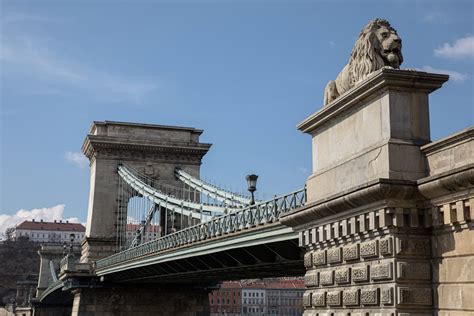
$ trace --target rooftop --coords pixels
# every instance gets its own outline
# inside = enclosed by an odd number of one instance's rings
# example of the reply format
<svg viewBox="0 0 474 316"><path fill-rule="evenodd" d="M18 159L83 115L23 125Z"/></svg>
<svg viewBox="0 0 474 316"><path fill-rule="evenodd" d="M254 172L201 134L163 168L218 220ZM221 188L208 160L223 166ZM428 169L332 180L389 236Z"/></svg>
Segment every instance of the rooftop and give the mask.
<svg viewBox="0 0 474 316"><path fill-rule="evenodd" d="M300 279L286 279L282 278L280 279L256 280L251 281L247 280L237 281L224 281L220 286L221 289L234 289L238 288L249 289L305 289L304 280Z"/></svg>
<svg viewBox="0 0 474 316"><path fill-rule="evenodd" d="M70 231L85 232L85 228L82 224L78 223L70 223L67 221L62 221L46 222L42 220L38 221L34 220L30 221L27 220L16 226L16 229L32 230L65 231Z"/></svg>

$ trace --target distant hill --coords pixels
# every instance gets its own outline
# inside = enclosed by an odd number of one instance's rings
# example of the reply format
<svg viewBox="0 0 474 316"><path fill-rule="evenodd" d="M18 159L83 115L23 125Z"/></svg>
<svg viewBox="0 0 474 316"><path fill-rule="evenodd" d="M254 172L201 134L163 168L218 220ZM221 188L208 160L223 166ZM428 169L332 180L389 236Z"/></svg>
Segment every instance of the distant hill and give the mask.
<svg viewBox="0 0 474 316"><path fill-rule="evenodd" d="M20 239L15 241L8 240L0 242L0 305L4 305L12 302L15 300L16 292L16 282L30 276L37 276L39 272L40 262L40 258L37 252L40 248L40 244L29 241L25 239Z"/></svg>

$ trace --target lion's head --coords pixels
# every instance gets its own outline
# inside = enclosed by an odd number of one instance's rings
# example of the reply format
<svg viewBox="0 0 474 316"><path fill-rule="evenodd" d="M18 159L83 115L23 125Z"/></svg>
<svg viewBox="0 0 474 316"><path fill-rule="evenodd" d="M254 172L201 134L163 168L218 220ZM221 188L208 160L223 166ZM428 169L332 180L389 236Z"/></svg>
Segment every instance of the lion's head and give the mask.
<svg viewBox="0 0 474 316"><path fill-rule="evenodd" d="M401 53L402 43L401 39L398 35L396 30L391 27L388 21L381 19L375 19L367 24L361 32L357 41L354 46L351 56L350 63L350 78L352 85L364 78L370 73L375 71L385 66L389 66L395 68L399 68L403 61L402 51Z"/></svg>

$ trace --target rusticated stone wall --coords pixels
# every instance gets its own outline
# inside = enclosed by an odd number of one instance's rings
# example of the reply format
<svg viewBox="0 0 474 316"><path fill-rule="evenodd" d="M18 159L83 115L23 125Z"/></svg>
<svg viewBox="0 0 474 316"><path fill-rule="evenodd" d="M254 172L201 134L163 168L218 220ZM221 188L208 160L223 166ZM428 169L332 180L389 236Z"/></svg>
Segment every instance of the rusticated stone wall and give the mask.
<svg viewBox="0 0 474 316"><path fill-rule="evenodd" d="M307 271L305 278L305 284L310 291L306 292L304 298L305 307L312 310L312 314L318 313L325 315L324 313L337 311L343 315L367 312L392 314L396 311L404 311L416 310L420 312L430 311L432 303L431 270L429 261L431 253L429 237L422 233L427 231L417 223L407 222L397 223L397 226L381 227L376 223L365 230L346 235L342 237L335 237L315 243L310 240L305 246L310 250L305 253L305 264ZM341 228L340 222L331 225ZM366 218L358 218L354 221L366 220Z"/></svg>
<svg viewBox="0 0 474 316"><path fill-rule="evenodd" d="M432 231L431 235L434 302L434 307L438 316L474 316L474 310L474 151L474 128L471 127L439 141L425 145L421 149L427 159L428 171L428 176L418 181L419 190L427 200L427 211L431 216Z"/></svg>

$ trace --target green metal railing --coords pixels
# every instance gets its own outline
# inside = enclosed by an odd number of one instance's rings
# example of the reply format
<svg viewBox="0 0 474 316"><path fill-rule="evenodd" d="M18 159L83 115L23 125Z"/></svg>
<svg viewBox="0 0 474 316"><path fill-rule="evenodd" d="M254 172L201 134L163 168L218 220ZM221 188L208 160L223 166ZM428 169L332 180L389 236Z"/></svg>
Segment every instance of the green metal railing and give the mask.
<svg viewBox="0 0 474 316"><path fill-rule="evenodd" d="M306 189L304 188L285 195L280 196L270 200L253 205L247 207L231 213L217 217L197 225L186 228L176 232L123 251L97 261L96 264L97 269L103 268L140 257L179 247L214 238L220 236L233 233L254 227L271 223L277 222L281 216L288 213L293 210L302 206L306 203Z"/></svg>

